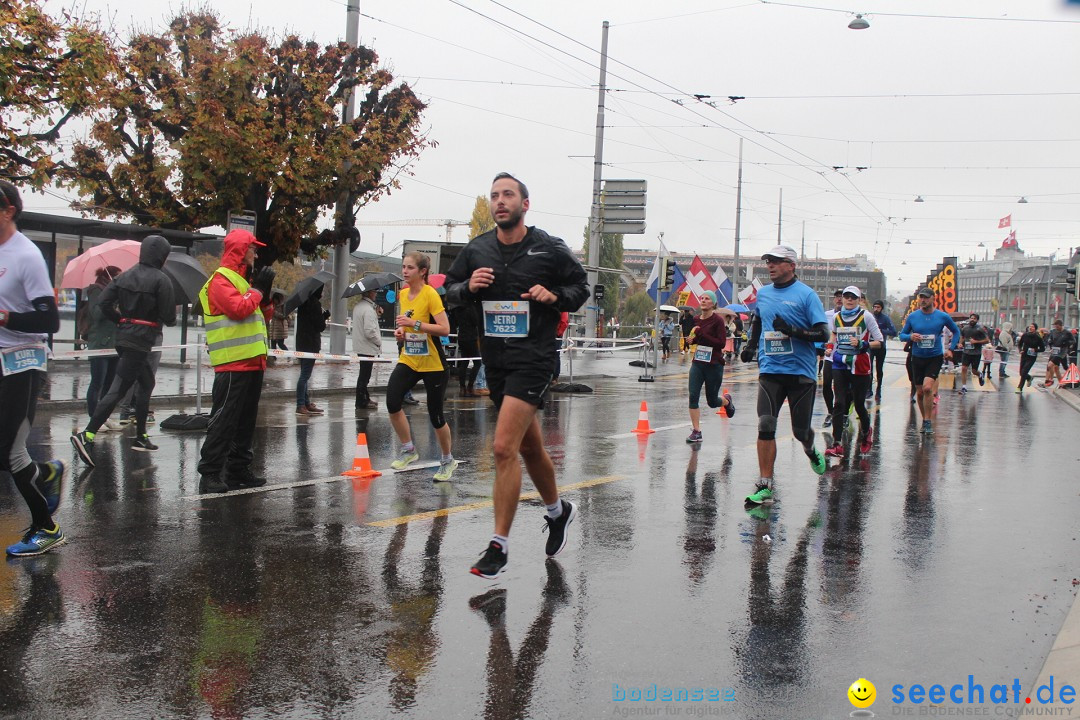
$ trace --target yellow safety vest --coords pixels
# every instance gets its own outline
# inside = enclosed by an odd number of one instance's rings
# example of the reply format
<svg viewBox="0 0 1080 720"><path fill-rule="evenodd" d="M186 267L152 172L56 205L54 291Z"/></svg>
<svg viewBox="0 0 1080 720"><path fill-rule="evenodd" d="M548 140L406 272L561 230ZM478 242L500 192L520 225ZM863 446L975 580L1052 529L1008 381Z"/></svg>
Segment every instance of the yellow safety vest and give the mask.
<svg viewBox="0 0 1080 720"><path fill-rule="evenodd" d="M211 364L217 366L252 358L263 356L267 354L265 321L261 313L257 310L243 320L233 320L225 315L210 315L209 310L208 288L213 280L212 276L201 289L199 296L204 312L204 323ZM220 267L214 273L220 274L230 281L240 294L245 294L250 286L243 277L231 269Z"/></svg>

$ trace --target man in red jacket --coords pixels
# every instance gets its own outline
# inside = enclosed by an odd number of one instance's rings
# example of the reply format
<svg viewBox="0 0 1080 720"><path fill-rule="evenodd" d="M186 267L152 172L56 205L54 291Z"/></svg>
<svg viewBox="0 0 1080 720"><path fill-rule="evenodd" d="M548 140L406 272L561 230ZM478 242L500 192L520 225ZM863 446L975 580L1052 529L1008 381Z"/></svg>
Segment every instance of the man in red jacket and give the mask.
<svg viewBox="0 0 1080 720"><path fill-rule="evenodd" d="M270 267L260 268L249 285L248 281L256 256L256 247L265 246L246 230L233 230L225 238L221 265L206 283L200 293L207 331L207 344L215 374L212 395L212 410L198 468L200 475L200 492L220 492L264 485L267 480L253 476L250 466L254 456L252 448L258 407L266 364L266 324L273 312L270 293L275 274Z"/></svg>

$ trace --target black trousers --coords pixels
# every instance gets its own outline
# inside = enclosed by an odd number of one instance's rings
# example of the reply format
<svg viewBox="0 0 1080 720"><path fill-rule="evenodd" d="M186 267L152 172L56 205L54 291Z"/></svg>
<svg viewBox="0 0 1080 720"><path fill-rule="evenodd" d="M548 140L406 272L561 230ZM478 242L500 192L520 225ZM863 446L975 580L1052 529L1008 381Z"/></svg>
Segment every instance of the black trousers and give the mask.
<svg viewBox="0 0 1080 720"><path fill-rule="evenodd" d="M831 357L826 356L822 367L822 395L825 403L827 414L832 415L834 407L833 372Z"/></svg>
<svg viewBox="0 0 1080 720"><path fill-rule="evenodd" d="M46 373L35 370L0 377L0 468L0 472L11 474L18 490L24 499L31 513L33 527L51 529L53 525L45 497L35 483L38 476L38 467L32 461L26 449L26 441L34 418L37 399L46 381Z"/></svg>
<svg viewBox="0 0 1080 720"><path fill-rule="evenodd" d="M202 476L218 476L224 468L231 474L239 473L249 468L254 457L253 442L264 371L248 371L220 372L215 374L212 394L212 408L206 438L202 447L198 471Z"/></svg>
<svg viewBox="0 0 1080 720"><path fill-rule="evenodd" d="M883 371L887 352L887 348L883 345L879 348L870 350L871 357L873 365L873 372L876 377L877 394L880 395L883 382Z"/></svg>
<svg viewBox="0 0 1080 720"><path fill-rule="evenodd" d="M96 433L109 417L127 392L135 384L139 384L139 391L135 396L135 409L137 425L137 437L146 434L146 420L149 410L150 398L156 382L154 370L150 363L150 352L123 348L117 348L119 356L113 381L107 392L100 400L90 421L85 429L89 432Z"/></svg>
<svg viewBox="0 0 1080 720"><path fill-rule="evenodd" d="M368 388L373 369L373 362L360 361L355 396L355 407L360 408L366 406L370 401L370 396ZM362 358L375 357L367 355L359 355Z"/></svg>
<svg viewBox="0 0 1080 720"><path fill-rule="evenodd" d="M864 438L871 427L869 414L865 406L865 395L871 385L872 379L870 375L857 375L847 370L838 370L834 368L832 372L835 396L833 418L833 431L838 443L843 434L844 420L847 415L850 405L854 404L860 423L859 438Z"/></svg>

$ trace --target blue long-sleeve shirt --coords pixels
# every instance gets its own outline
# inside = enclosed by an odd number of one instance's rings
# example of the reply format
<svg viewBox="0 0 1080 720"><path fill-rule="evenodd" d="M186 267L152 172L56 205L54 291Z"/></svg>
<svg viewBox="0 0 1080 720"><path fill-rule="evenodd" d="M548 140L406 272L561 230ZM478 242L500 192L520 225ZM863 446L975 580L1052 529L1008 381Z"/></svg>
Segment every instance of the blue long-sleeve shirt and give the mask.
<svg viewBox="0 0 1080 720"><path fill-rule="evenodd" d="M944 354L942 339L942 329L948 327L953 334L949 350L955 350L958 346L960 335L959 328L947 313L936 309L928 313L918 310L909 314L899 334L899 340L906 342L912 339L912 333L920 334L920 339L912 342L912 357L936 357Z"/></svg>
<svg viewBox="0 0 1080 720"><path fill-rule="evenodd" d="M879 328L884 338L897 337L897 331L889 316L884 313L878 314L873 314Z"/></svg>

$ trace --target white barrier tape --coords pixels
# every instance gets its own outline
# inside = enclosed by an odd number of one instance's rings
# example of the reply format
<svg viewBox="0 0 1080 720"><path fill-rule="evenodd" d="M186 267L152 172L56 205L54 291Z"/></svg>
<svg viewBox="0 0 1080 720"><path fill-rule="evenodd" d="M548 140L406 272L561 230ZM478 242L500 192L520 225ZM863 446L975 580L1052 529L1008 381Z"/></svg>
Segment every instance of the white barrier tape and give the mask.
<svg viewBox="0 0 1080 720"><path fill-rule="evenodd" d="M347 361L351 363L369 362L376 363L397 363L397 358L367 357L361 357L354 355L341 355L319 352L315 353L311 352L289 351L274 349L268 350L268 357L292 357L306 359Z"/></svg>
<svg viewBox="0 0 1080 720"><path fill-rule="evenodd" d="M118 356L117 350L100 349L102 350L88 350L57 352L53 352L53 358L58 359L66 359L68 358ZM169 349L196 348L200 346L196 343L190 343L188 344L155 346L150 349L150 352L157 352Z"/></svg>
<svg viewBox="0 0 1080 720"><path fill-rule="evenodd" d="M621 347L615 346L614 344L610 346L586 347L579 346L576 341L571 341L571 346L574 350L582 352L613 352L629 350L633 350L637 351L642 349L648 347L647 343L639 341L634 341L634 344ZM590 342L602 343L614 341L595 340Z"/></svg>

